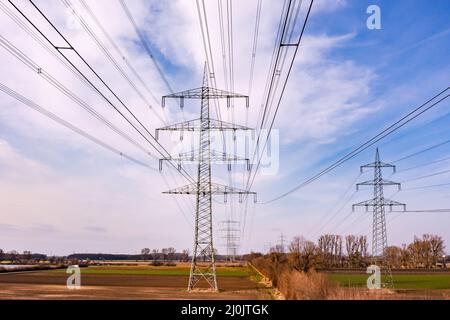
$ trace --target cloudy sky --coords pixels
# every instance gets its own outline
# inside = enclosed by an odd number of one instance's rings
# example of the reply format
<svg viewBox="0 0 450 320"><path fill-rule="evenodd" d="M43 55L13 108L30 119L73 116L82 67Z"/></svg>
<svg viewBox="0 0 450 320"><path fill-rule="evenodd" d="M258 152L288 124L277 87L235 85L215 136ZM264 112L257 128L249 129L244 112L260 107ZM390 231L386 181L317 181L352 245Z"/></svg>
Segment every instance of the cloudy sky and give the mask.
<svg viewBox="0 0 450 320"><path fill-rule="evenodd" d="M448 86L450 82L450 19L450 4L447 0L425 1L340 1L316 0L279 111L271 142L272 156L255 179L252 189L258 193L259 204L240 205L235 198L226 203L214 202L214 224L219 251L223 252L220 221L232 218L240 221L242 251L265 250L276 243L281 231L288 239L299 234L313 241L322 233L370 234L371 215L363 210L351 213L351 204L373 197L370 189L363 189L356 193L353 184L373 178L369 171L359 176L359 166L374 161L375 149L371 148L309 186L270 204L263 204L304 181ZM139 164L102 147L64 127L0 91L0 249L58 254L80 252L137 253L144 247L158 248L172 246L178 249L192 248L195 199L191 197L165 195L161 192L188 183L180 174L166 166L161 174L157 169L159 154L101 97L59 60L60 56L7 0L0 0L0 71L0 83L117 150L139 160ZM161 108L160 97L171 92L142 44L119 0L33 1L121 100L151 132L168 124L198 117L198 101L187 104L182 113L174 101ZM402 183L402 192L386 187L385 196L407 204L408 210L450 208L449 186L427 187L448 183L449 172L422 179L421 177L450 170L450 143L404 160L405 156L449 140L450 102L446 101L378 144L383 162L396 162L398 173L385 171L386 178ZM174 92L201 86L205 55L196 3L192 0L165 1L124 0L164 77ZM284 1L262 0L261 13L253 79L250 86L253 43L258 0L233 1L229 9L233 29L234 92L250 95L250 109L238 101L231 110L222 105L222 119L256 128L264 99L264 91ZM450 246L450 213L387 213L389 244L401 245L424 233L440 234ZM230 90L228 67L230 56L227 44L227 1L206 0L205 6L217 87ZM56 47L68 46L27 0L13 1ZM242 187L246 178L241 164L228 173L225 166L213 166L214 180ZM116 105L120 104L71 50L63 50L71 62ZM381 30L369 30L366 25L368 5L381 7ZM163 134L160 141L168 150L175 150L180 136ZM224 55L222 51L219 3L225 20ZM27 57L27 65L11 53L11 45ZM73 100L54 87L55 83L71 92ZM85 23L85 27L68 8L69 3ZM186 165L186 170L195 176L195 166ZM305 14L308 4L305 0L300 13ZM97 117L109 120L109 127Z"/></svg>

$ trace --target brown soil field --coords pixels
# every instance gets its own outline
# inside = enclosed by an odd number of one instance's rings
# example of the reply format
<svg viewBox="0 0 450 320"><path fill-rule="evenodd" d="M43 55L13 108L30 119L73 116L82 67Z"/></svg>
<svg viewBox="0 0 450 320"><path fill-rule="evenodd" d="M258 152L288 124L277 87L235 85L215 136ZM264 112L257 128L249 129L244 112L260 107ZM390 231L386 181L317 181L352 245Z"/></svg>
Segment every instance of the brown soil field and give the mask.
<svg viewBox="0 0 450 320"><path fill-rule="evenodd" d="M215 293L201 290L189 293L186 289L188 279L186 276L154 275L88 274L81 276L81 289L71 290L66 287L66 281L69 275L65 273L41 271L37 272L31 272L0 274L0 299L151 299L225 299L236 300L259 299L270 299L270 295L263 286L253 281L248 277L234 277L230 276L218 278L220 293Z"/></svg>

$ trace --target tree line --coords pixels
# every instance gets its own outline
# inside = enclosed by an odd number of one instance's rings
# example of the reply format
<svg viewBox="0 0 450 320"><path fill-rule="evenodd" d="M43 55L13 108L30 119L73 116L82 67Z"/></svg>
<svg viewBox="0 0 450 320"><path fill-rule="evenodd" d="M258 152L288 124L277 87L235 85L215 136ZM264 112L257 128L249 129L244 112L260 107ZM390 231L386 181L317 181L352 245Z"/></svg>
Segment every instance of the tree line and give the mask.
<svg viewBox="0 0 450 320"><path fill-rule="evenodd" d="M6 252L2 249L0 247L0 261L9 261L13 263L18 262L16 263L27 261L46 260L48 259L47 255L41 254L32 253L31 251L23 251L23 253L19 253L18 251L14 250L13 250Z"/></svg>
<svg viewBox="0 0 450 320"><path fill-rule="evenodd" d="M369 252L369 245L366 236L348 235L346 236L327 234L319 237L317 243L307 240L301 236L294 237L286 248L280 245L276 245L270 249L268 254L253 253L243 256L246 260L251 262L256 268L272 280L274 286L278 286L278 281L285 276L298 273L307 274L314 270L341 269L364 269L372 263L372 258ZM445 245L441 236L426 234L420 238L416 236L410 244L404 244L400 247L392 246L386 248L385 256L391 268L446 268L445 262L450 262L449 256L444 258L445 250Z"/></svg>
<svg viewBox="0 0 450 320"><path fill-rule="evenodd" d="M372 257L369 252L369 244L366 236L350 235L345 236L329 234L326 234L319 237L317 243L307 240L301 236L294 237L287 247L287 250L279 245L272 247L269 252L265 257L275 263L285 263L290 267L299 271L307 271L311 269L348 268L364 268L371 264ZM413 242L400 246L390 246L385 249L385 257L391 268L436 268L441 266L445 267L445 248L444 240L438 235L425 234L420 238L415 236ZM249 257L261 257L264 255L255 253Z"/></svg>
<svg viewBox="0 0 450 320"><path fill-rule="evenodd" d="M141 251L141 256L143 260L151 260L178 261L189 261L189 250L187 249L182 250L182 252L178 253L174 247L170 247L168 248L157 249L143 248Z"/></svg>

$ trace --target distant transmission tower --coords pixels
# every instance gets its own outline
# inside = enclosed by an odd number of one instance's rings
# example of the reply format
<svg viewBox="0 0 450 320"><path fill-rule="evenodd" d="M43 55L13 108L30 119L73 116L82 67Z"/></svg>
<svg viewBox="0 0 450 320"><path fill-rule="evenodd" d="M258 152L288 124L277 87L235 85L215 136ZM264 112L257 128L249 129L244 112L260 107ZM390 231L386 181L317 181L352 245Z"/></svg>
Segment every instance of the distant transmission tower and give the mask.
<svg viewBox="0 0 450 320"><path fill-rule="evenodd" d="M239 225L239 221L233 220L226 220L221 222L223 228L219 231L225 232L223 238L225 240L225 244L227 252L227 261L234 262L237 255L237 251L239 247L239 242L240 238L238 234L240 230Z"/></svg>
<svg viewBox="0 0 450 320"><path fill-rule="evenodd" d="M378 149L377 147L376 152L375 162L367 165L361 166L361 173L367 168L374 168L374 179L361 183L357 183L357 191L360 186L374 186L374 195L373 199L361 202L353 205L353 209L358 206L364 206L368 212L369 207L373 207L373 222L372 245L372 263L380 267L382 274L382 286L386 288L393 288L393 281L391 269L388 261L386 258L387 234L385 212L385 207L388 206L392 212L393 206L403 206L403 209L406 210L406 205L389 199L384 198L383 189L384 186L398 186L399 191L401 187L400 183L390 181L382 179L382 168L391 167L395 173L396 170L394 165L381 162Z"/></svg>
<svg viewBox="0 0 450 320"><path fill-rule="evenodd" d="M285 242L286 239L284 234L282 233L281 232L279 239L279 247L281 252L279 253L285 253L286 251L285 252L286 247Z"/></svg>
<svg viewBox="0 0 450 320"><path fill-rule="evenodd" d="M157 129L157 136L159 131L182 131L199 132L199 148L186 153L180 153L178 157L161 159L160 164L162 170L162 161L178 161L180 171L182 161L198 162L197 182L165 192L165 194L184 194L196 196L196 213L194 246L188 288L188 292L195 288L201 280L205 280L214 291L218 291L213 241L212 206L212 195L224 195L224 201L227 202L227 195L238 194L241 203L245 195L253 194L256 203L256 193L211 182L211 162L226 162L230 171L231 162L247 161L247 170L249 170L249 160L221 152L211 150L211 131L231 131L235 134L237 130L251 130L250 128L210 118L210 99L226 99L228 108L230 107L231 99L242 98L246 100L246 107L249 108L248 96L233 93L213 88L208 86L208 72L205 64L202 87L165 96L162 100L162 106L165 107L165 100L169 98L179 99L180 107L183 108L185 99L199 99L201 103L200 119L191 120Z"/></svg>

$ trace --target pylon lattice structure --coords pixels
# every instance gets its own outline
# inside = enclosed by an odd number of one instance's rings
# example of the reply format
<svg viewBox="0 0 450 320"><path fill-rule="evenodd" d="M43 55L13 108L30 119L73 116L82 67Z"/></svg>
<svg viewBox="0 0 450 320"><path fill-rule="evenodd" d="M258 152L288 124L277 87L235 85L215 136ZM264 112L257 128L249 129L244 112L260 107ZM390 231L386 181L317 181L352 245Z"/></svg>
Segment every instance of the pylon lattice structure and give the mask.
<svg viewBox="0 0 450 320"><path fill-rule="evenodd" d="M164 192L166 194L196 195L195 236L188 290L194 289L202 280L206 280L211 289L218 291L213 240L212 207L212 195L223 195L225 203L229 194L238 194L241 203L245 195L252 194L256 203L256 193L211 182L211 162L220 161L247 161L247 169L249 169L248 159L244 159L239 157L211 150L211 131L231 131L235 133L238 130L252 130L249 128L210 118L210 99L226 99L229 108L231 99L241 98L246 100L246 107L249 107L248 96L233 93L213 88L208 86L208 73L205 65L202 87L168 95L163 97L162 104L164 108L166 99L178 99L182 109L186 99L199 99L201 103L200 119L191 120L157 129L157 137L159 131L178 131L182 133L186 131L199 132L199 146L197 150L181 154L177 157L161 159L160 166L162 170L162 161L179 161L178 169L181 169L181 161L194 161L198 163L197 182L192 184ZM184 138L181 133L180 139Z"/></svg>
<svg viewBox="0 0 450 320"><path fill-rule="evenodd" d="M280 253L285 253L286 251L286 247L285 242L286 238L284 234L282 233L281 232L279 239L279 244L278 244L280 249Z"/></svg>
<svg viewBox="0 0 450 320"><path fill-rule="evenodd" d="M227 258L230 262L234 262L236 257L239 246L239 242L240 238L238 234L240 230L239 227L240 224L239 221L228 219L230 220L221 221L222 229L220 229L224 234L223 239L225 240L225 244L227 252Z"/></svg>
<svg viewBox="0 0 450 320"><path fill-rule="evenodd" d="M358 191L360 186L373 186L374 190L374 195L373 199L354 204L353 207L353 211L357 207L365 207L367 212L371 206L373 210L372 239L372 263L380 267L382 276L381 283L384 288L393 288L393 281L391 269L388 261L386 257L387 237L387 233L385 211L385 207L389 207L391 211L394 206L402 206L405 211L406 209L406 205L402 203L385 198L383 191L384 186L397 186L400 191L402 184L387 180L382 179L382 168L392 168L394 173L396 169L394 165L381 162L378 147L376 153L375 162L370 164L365 165L360 168L361 172L368 168L374 168L374 179L356 185Z"/></svg>

